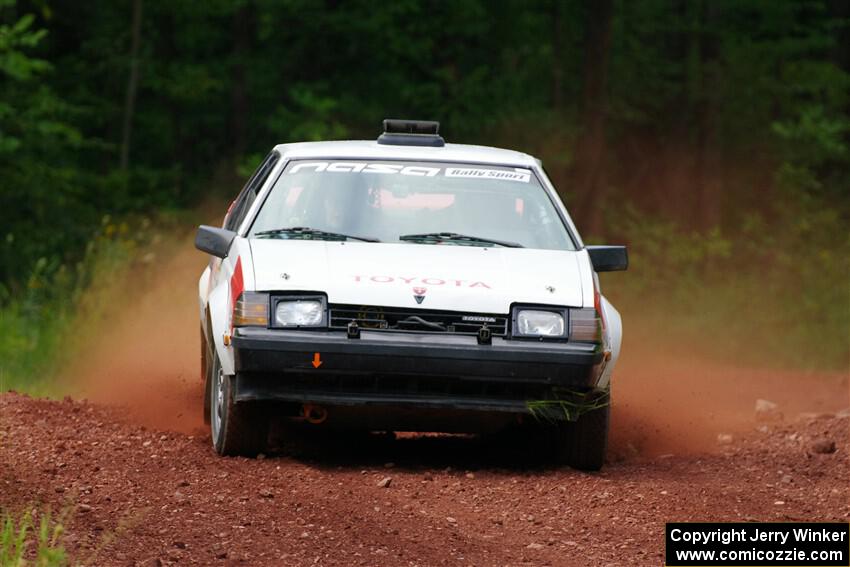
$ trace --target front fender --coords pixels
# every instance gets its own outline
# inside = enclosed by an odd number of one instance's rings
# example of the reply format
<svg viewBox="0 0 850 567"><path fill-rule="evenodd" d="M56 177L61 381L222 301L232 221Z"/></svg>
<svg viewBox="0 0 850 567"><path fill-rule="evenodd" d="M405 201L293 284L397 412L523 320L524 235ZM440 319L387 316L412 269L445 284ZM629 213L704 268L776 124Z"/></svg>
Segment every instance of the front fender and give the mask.
<svg viewBox="0 0 850 567"><path fill-rule="evenodd" d="M210 331L206 323L207 319L207 308L209 297L209 291L211 279L211 267L208 265L204 270L198 282L199 322L200 320L202 330L207 341L210 339L209 333Z"/></svg>
<svg viewBox="0 0 850 567"><path fill-rule="evenodd" d="M240 266L244 290L254 290L254 275L250 245L247 239L238 236L234 240L227 257L216 265L216 269L212 271L208 281L210 288L206 307L210 315L212 339L224 373L230 375L235 374L235 368L233 348L224 344L224 336L231 333L231 320L233 307L231 296L231 280L235 270Z"/></svg>
<svg viewBox="0 0 850 567"><path fill-rule="evenodd" d="M610 384L612 374L620 353L622 338L622 322L620 314L608 300L603 296L601 299L601 306L606 324L608 337L608 343L611 354L610 358L607 362L598 383L598 387L603 388L607 388Z"/></svg>
<svg viewBox="0 0 850 567"><path fill-rule="evenodd" d="M232 348L224 344L224 335L230 333L230 318L229 314L230 304L230 295L229 282L225 279L218 284L209 295L209 310L210 314L212 339L224 373L230 375L234 374L235 370L234 357Z"/></svg>

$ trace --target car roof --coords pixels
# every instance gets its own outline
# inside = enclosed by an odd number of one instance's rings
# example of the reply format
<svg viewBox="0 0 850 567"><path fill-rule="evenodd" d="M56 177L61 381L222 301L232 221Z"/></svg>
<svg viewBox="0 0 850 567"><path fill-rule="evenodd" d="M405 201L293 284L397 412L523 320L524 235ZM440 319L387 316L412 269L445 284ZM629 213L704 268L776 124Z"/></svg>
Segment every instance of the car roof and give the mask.
<svg viewBox="0 0 850 567"><path fill-rule="evenodd" d="M367 140L353 141L330 141L281 144L274 147L286 159L395 159L417 161L433 161L460 162L522 167L533 167L540 164L539 160L525 153L493 147L448 143L440 147L389 145Z"/></svg>

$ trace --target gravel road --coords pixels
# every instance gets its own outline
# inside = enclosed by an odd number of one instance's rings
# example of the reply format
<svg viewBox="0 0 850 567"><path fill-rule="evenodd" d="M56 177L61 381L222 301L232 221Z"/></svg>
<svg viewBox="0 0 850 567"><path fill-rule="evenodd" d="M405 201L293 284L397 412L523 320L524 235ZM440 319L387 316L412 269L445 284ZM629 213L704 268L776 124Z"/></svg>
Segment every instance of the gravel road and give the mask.
<svg viewBox="0 0 850 567"><path fill-rule="evenodd" d="M259 460L215 457L207 433L178 433L133 423L120 409L82 401L46 401L9 393L0 395L0 507L9 510L48 506L67 515L66 548L78 559L92 565L364 565L397 566L466 565L488 566L661 565L665 521L758 520L850 521L850 419L844 414L813 415L752 427L708 451L685 455L621 456L598 474L549 467L521 443L454 436L359 437L333 440L309 438Z"/></svg>

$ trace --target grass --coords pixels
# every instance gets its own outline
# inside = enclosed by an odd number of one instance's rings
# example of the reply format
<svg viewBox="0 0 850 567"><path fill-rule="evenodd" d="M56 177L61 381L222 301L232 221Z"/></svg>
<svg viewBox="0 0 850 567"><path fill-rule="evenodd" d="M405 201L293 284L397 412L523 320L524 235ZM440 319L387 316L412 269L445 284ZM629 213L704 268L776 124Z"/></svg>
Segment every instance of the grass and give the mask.
<svg viewBox="0 0 850 567"><path fill-rule="evenodd" d="M582 415L587 412L606 407L610 404L610 398L608 392L589 392L575 391L561 388L554 391L558 398L553 400L534 400L526 402L526 406L533 417L539 421L553 421L563 419L570 421L575 421Z"/></svg>
<svg viewBox="0 0 850 567"><path fill-rule="evenodd" d="M11 298L0 302L0 327L5 331L0 337L0 392L13 390L37 396L55 397L62 394L55 380L82 342L90 339L88 332L98 320L103 318L107 307L130 277L143 280L154 271L150 261L170 240L165 237L192 225L183 213L170 216L162 216L153 222L143 217L130 222L116 222L105 216L101 229L92 239L82 260L73 265L58 265L45 259L38 262L24 289Z"/></svg>
<svg viewBox="0 0 850 567"><path fill-rule="evenodd" d="M809 214L807 222L768 225L764 220L752 219L732 236L716 230L706 233L689 232L676 225L650 219L634 213L622 219L619 238L630 243L630 269L626 272L601 275L602 290L623 315L625 336L651 336L663 344L684 345L711 358L760 367L786 367L815 371L846 371L850 365L850 243L839 217L817 210ZM807 228L814 223L820 228L816 234Z"/></svg>
<svg viewBox="0 0 850 567"><path fill-rule="evenodd" d="M36 514L34 510L26 510L18 517L7 512L2 515L2 529L0 529L0 567L60 567L68 564L68 559L61 542L64 533L63 518L53 519L49 510L38 515L37 525L35 520Z"/></svg>
<svg viewBox="0 0 850 567"><path fill-rule="evenodd" d="M36 271L31 275L23 292L0 308L0 324L5 331L0 340L0 357L3 361L0 371L0 391L13 390L23 391L35 395L51 395L53 378L61 365L62 355L70 350L81 305L85 303L96 304L89 299L97 295L107 282L119 277L131 260L135 246L131 240L101 236L94 240L83 260L72 268L64 266L50 271L46 262L39 262Z"/></svg>

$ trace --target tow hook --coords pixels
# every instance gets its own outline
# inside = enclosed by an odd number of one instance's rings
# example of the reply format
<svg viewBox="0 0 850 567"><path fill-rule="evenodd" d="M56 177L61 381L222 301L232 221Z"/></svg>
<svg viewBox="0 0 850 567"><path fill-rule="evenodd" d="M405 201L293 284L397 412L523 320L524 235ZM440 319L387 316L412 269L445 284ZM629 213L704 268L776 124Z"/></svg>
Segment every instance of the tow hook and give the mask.
<svg viewBox="0 0 850 567"><path fill-rule="evenodd" d="M477 336L477 341L479 345L488 345L492 344L492 333L489 327L485 323L479 328Z"/></svg>
<svg viewBox="0 0 850 567"><path fill-rule="evenodd" d="M323 423L328 418L328 412L324 407L311 404L304 404L302 408L302 413L303 419L309 423L316 425Z"/></svg>
<svg viewBox="0 0 850 567"><path fill-rule="evenodd" d="M347 326L347 338L352 339L360 339L360 329L356 322L357 321L350 321Z"/></svg>

